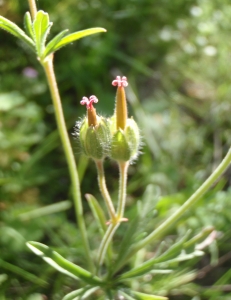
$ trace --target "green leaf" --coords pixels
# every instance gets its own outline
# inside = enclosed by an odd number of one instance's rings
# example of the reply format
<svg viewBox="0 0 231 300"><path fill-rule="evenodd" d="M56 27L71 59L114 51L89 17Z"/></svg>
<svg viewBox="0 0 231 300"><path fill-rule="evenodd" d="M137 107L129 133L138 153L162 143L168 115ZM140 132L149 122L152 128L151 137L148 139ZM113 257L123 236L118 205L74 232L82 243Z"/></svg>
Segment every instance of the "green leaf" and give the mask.
<svg viewBox="0 0 231 300"><path fill-rule="evenodd" d="M165 267L171 265L169 266L174 265L174 266L178 265L178 263L183 261L192 259L196 257L199 257L204 255L204 252L199 250L197 250L193 252L188 254L184 253L184 252L182 253L178 256L174 258L161 263L160 261L158 264L159 265L163 265Z"/></svg>
<svg viewBox="0 0 231 300"><path fill-rule="evenodd" d="M33 39L34 39L33 22L32 24L31 16L29 12L26 12L24 16L24 25L26 33Z"/></svg>
<svg viewBox="0 0 231 300"><path fill-rule="evenodd" d="M137 300L123 291L119 291L119 293L123 296L125 296L123 297L127 300Z"/></svg>
<svg viewBox="0 0 231 300"><path fill-rule="evenodd" d="M1 16L0 17L0 28L1 28L5 30L11 34L22 40L27 43L30 47L34 49L34 45L35 47L33 40L25 34L25 32L16 25L16 24Z"/></svg>
<svg viewBox="0 0 231 300"><path fill-rule="evenodd" d="M77 290L71 292L66 295L65 296L62 300L73 300L77 298L75 297L82 295L82 293L83 293L90 287L84 287L86 288L81 288Z"/></svg>
<svg viewBox="0 0 231 300"><path fill-rule="evenodd" d="M147 294L138 292L132 291L132 295L133 293L136 298L134 299L141 300L168 300L169 298L161 296Z"/></svg>
<svg viewBox="0 0 231 300"><path fill-rule="evenodd" d="M79 289L75 291L73 291L65 296L62 300L69 300L86 299L88 297L94 292L98 289L98 287L94 287L92 288L89 286L87 286L87 287ZM79 295L80 297L80 298L78 297Z"/></svg>
<svg viewBox="0 0 231 300"><path fill-rule="evenodd" d="M52 250L52 249L45 245L37 242L27 242L27 246L37 255L42 257L45 261L59 271L67 275L76 279L81 279L87 283L95 285L102 285L102 283L101 279L96 276L92 275L91 273L75 264L67 260L55 251Z"/></svg>
<svg viewBox="0 0 231 300"><path fill-rule="evenodd" d="M95 27L97 28L92 28L76 32L68 35L64 37L57 43L53 49L53 51L56 51L62 47L75 41L79 39L87 36L90 35L102 32L106 32L106 29L102 28L99 28Z"/></svg>
<svg viewBox="0 0 231 300"><path fill-rule="evenodd" d="M134 241L136 233L139 231L140 220L140 216L134 216L134 218L129 222L127 230L124 233L124 235L122 240L120 243L120 247L119 249L117 258L115 262L115 270L116 272L119 268L121 263L128 252L130 248L130 247Z"/></svg>
<svg viewBox="0 0 231 300"><path fill-rule="evenodd" d="M103 238L105 233L107 229L106 221L107 222L105 215L101 207L98 202L94 196L90 194L86 194L85 196L88 201L89 205L94 216L97 222L100 232L102 235ZM112 259L112 249L110 244L108 245L107 254L107 261L108 265L109 265Z"/></svg>
<svg viewBox="0 0 231 300"><path fill-rule="evenodd" d="M61 40L66 34L66 33L70 30L66 29L64 30L55 36L47 45L44 52L44 57L48 56L50 54L55 51L55 47Z"/></svg>
<svg viewBox="0 0 231 300"><path fill-rule="evenodd" d="M39 57L43 57L43 53L45 49L45 42L50 29L52 25L52 22L49 22L49 17L48 13L45 13L45 12L41 10L37 12L35 19L33 23L34 33L34 37L36 45L37 54Z"/></svg>
<svg viewBox="0 0 231 300"><path fill-rule="evenodd" d="M158 202L160 192L158 187L154 185L150 184L146 188L141 201L137 201L137 212L131 221L129 222L128 227L120 244L119 252L115 263L115 267L114 272L116 273L120 268L123 263L124 259L128 253L132 245L139 240L144 237L145 233L145 229L150 221L153 225L153 212Z"/></svg>
<svg viewBox="0 0 231 300"><path fill-rule="evenodd" d="M50 214L56 213L69 209L72 205L71 201L65 200L67 201L64 201L56 203L42 207L37 208L18 215L18 218L22 221L27 221L31 219L42 217Z"/></svg>
<svg viewBox="0 0 231 300"><path fill-rule="evenodd" d="M106 231L107 228L106 223L107 221L104 213L101 207L98 202L94 196L90 194L86 194L85 196L88 201L89 205L96 220L100 230L103 236Z"/></svg>
<svg viewBox="0 0 231 300"><path fill-rule="evenodd" d="M47 282L31 273L25 270L24 269L12 264L5 261L0 258L0 264L1 270L4 269L11 272L12 273L14 273L24 278L28 281L35 283L36 285L43 286L43 287L47 286Z"/></svg>
<svg viewBox="0 0 231 300"><path fill-rule="evenodd" d="M140 276L150 271L156 263L164 262L177 255L179 255L179 254L183 248L183 245L187 239L190 233L190 231L188 231L182 239L176 243L173 244L168 250L158 257L155 257L150 259L139 266L135 268L134 268L129 271L125 273L120 276L119 280L127 278L126 279L133 277Z"/></svg>
<svg viewBox="0 0 231 300"><path fill-rule="evenodd" d="M142 198L142 209L140 212L141 216L141 220L145 220L150 212L154 212L153 211L157 204L159 200L160 193L160 189L157 185L151 184L149 184L146 188L144 194Z"/></svg>

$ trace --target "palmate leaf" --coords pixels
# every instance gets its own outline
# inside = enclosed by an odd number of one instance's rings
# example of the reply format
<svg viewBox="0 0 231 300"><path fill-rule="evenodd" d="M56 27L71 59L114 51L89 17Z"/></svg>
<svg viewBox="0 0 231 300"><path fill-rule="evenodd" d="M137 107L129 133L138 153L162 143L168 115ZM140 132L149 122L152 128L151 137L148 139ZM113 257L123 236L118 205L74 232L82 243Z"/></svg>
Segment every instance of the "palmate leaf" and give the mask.
<svg viewBox="0 0 231 300"><path fill-rule="evenodd" d="M49 17L48 13L45 13L45 12L41 10L37 12L35 19L33 23L34 34L34 38L36 45L37 55L40 57L42 57L45 49L45 44L47 36L53 23L51 22L49 22Z"/></svg>
<svg viewBox="0 0 231 300"><path fill-rule="evenodd" d="M17 37L25 42L34 50L36 49L37 54L40 59L43 59L50 54L71 43L77 40L86 36L102 32L106 32L106 29L98 27L84 30L72 33L67 36L68 29L64 30L57 35L45 46L46 40L49 33L51 27L53 23L49 21L49 14L41 10L37 12L34 22L32 22L31 17L29 12L26 13L24 17L24 24L26 33L16 25L16 24L1 16L0 17L0 27L8 32L13 35Z"/></svg>
<svg viewBox="0 0 231 300"><path fill-rule="evenodd" d="M53 40L47 45L48 49L46 47L45 52L46 56L58 50L64 46L73 42L79 39L87 36L90 35L102 32L106 32L106 29L98 27L94 28L92 28L76 32L63 37L56 43L55 44ZM56 37L54 39L58 37L56 35Z"/></svg>
<svg viewBox="0 0 231 300"><path fill-rule="evenodd" d="M27 242L27 246L37 255L42 257L46 262L59 271L73 278L77 279L81 279L85 282L89 284L91 284L95 286L99 286L102 285L102 280L98 277L91 274L91 273L75 264L67 260L55 251L52 250L52 249L45 245L37 242Z"/></svg>
<svg viewBox="0 0 231 300"><path fill-rule="evenodd" d="M0 17L0 28L4 29L5 30L9 33L15 36L21 40L22 40L27 43L30 47L34 49L35 44L34 43L32 39L26 35L26 33L16 25L16 24L1 16Z"/></svg>

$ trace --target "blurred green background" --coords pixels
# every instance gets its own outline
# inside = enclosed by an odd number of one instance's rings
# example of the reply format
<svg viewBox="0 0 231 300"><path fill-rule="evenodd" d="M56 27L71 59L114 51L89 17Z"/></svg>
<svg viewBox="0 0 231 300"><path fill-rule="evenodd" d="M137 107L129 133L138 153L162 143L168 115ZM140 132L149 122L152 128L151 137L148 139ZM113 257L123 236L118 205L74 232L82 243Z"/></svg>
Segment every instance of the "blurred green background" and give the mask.
<svg viewBox="0 0 231 300"><path fill-rule="evenodd" d="M127 215L132 220L137 200L145 200L146 187L154 186L159 192L159 201L152 217L154 220L149 231L179 207L207 177L213 171L227 151L231 141L231 88L230 81L231 59L230 55L231 9L230 0L190 0L92 0L87 1L69 0L52 1L38 0L37 6L50 14L50 20L54 22L50 37L67 27L72 32L92 27L105 27L107 32L82 39L55 53L55 68L70 138L75 124L86 112L79 102L83 96L96 95L99 100L97 111L107 116L113 113L115 90L110 84L114 77L121 74L127 76L129 84L127 91L129 106L129 114L134 116L140 126L143 139L142 153L137 162L130 167L127 206ZM74 281L49 267L26 248L25 241L36 240L54 247L65 257L83 265L84 256L78 232L70 194L70 182L65 159L57 130L50 97L43 71L30 49L4 31L0 31L0 230L0 299L26 299L30 300L49 299L61 299L63 295L78 287ZM204 257L177 266L174 274L158 274L141 287L146 291L161 291L171 299L216 300L231 300L231 207L230 170L227 170L220 182L189 212L176 224L164 239L170 244L190 227L195 235L208 226L213 226L218 233L217 239L210 244ZM90 192L102 202L97 186L96 173L93 163L81 157L78 146L71 137L78 165L83 195ZM27 1L0 0L0 14L23 27L23 17L28 8ZM86 219L92 248L95 252L99 244L99 236L95 228L90 210L83 196ZM117 193L117 165L107 160L106 166L108 186L115 200Z"/></svg>

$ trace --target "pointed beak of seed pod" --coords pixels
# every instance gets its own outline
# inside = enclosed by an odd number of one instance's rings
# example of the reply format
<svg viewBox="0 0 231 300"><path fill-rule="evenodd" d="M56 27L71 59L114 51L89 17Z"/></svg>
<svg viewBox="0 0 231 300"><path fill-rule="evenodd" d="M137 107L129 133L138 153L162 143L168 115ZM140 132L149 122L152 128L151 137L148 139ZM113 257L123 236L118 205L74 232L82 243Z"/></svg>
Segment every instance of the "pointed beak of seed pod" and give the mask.
<svg viewBox="0 0 231 300"><path fill-rule="evenodd" d="M117 76L115 80L112 81L112 85L115 86L117 86L116 103L115 113L116 117L116 126L117 130L120 129L124 130L126 126L128 114L127 111L127 103L126 98L125 91L124 87L128 86L127 78L124 76L123 75L122 80L120 76Z"/></svg>

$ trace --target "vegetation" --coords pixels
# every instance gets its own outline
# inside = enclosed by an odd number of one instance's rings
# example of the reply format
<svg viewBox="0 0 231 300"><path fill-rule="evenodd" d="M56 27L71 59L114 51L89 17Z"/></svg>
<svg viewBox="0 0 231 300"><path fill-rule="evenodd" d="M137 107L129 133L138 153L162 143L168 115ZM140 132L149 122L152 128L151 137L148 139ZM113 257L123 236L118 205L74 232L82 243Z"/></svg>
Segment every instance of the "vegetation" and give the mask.
<svg viewBox="0 0 231 300"><path fill-rule="evenodd" d="M99 100L97 111L108 117L114 110L115 89L110 84L117 74L127 75L129 85L126 90L129 107L129 116L133 115L139 126L142 137L142 153L128 171L127 201L125 215L130 220L119 227L114 238L114 252L120 254L114 264L116 269L132 242L138 243L177 211L218 166L229 150L231 140L230 101L231 94L229 73L230 67L230 42L229 38L231 9L228 1L211 1L177 0L173 1L133 0L81 1L69 0L57 2L38 0L38 9L47 11L53 24L48 40L67 28L70 32L96 27L107 28L107 33L89 36L63 48L55 53L54 62L68 132L76 158L82 193L82 201L91 254L95 259L102 237L89 204L96 199L103 207L103 202L98 186L94 162L81 154L79 145L73 136L75 123L85 114L85 110L79 103L83 96L95 94ZM0 34L0 204L1 215L0 228L0 299L62 299L66 294L84 287L82 283L57 271L32 253L26 246L26 241L35 241L47 245L68 260L88 270L86 252L81 237L82 233L77 224L69 174L55 119L54 111L42 66L26 43L2 30ZM230 276L231 205L230 172L228 168L225 173L195 205L148 246L142 249L119 271L122 279L131 276L132 280L124 284L120 297L127 299L142 299L140 294L129 294L128 287L134 291L176 299L210 300L231 299ZM29 10L27 1L0 1L1 15L23 28L24 13ZM118 185L117 163L106 159L105 170L108 188L116 204ZM160 253L165 253L164 260L155 261L155 269L137 279L130 271L156 255L158 260ZM101 291L93 291L89 299L107 299ZM190 260L181 261L180 255L191 255ZM95 195L89 201L85 201L85 193ZM104 275L104 265L101 271Z"/></svg>

